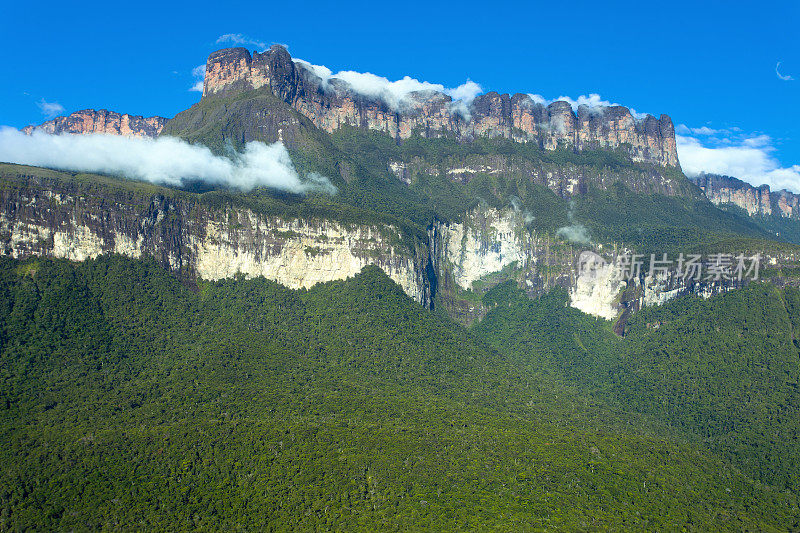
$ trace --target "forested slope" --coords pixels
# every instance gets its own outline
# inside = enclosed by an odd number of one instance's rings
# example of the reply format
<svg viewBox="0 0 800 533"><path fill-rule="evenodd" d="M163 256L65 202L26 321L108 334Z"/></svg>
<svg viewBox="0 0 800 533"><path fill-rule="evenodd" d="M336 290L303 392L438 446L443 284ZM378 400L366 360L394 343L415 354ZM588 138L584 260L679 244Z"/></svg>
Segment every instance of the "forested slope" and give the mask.
<svg viewBox="0 0 800 533"><path fill-rule="evenodd" d="M485 301L493 307L484 320L472 329L476 335L503 351L523 367L578 386L601 401L660 420L731 461L754 477L782 489L800 492L800 354L797 343L800 320L800 292L791 286L781 290L769 284L756 284L707 299L687 296L661 306L645 308L633 314L622 339L615 336L608 325L566 306L566 294L556 291L534 302L511 284L502 284L486 294Z"/></svg>
<svg viewBox="0 0 800 533"><path fill-rule="evenodd" d="M797 498L754 482L731 465L679 436L522 366L506 353L490 348L442 314L420 308L375 267L352 279L295 292L263 279L237 279L186 288L151 260L135 261L109 256L83 262L2 260L0 271L0 426L2 433L0 495L2 528L89 529L193 528L300 529L675 529L784 529L798 524Z"/></svg>

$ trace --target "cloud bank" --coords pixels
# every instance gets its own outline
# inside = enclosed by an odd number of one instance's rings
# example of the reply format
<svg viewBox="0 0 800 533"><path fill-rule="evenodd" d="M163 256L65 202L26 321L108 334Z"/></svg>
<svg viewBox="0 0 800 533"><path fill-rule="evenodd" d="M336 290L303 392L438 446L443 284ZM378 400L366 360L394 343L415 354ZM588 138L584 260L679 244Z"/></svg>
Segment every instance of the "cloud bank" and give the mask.
<svg viewBox="0 0 800 533"><path fill-rule="evenodd" d="M43 97L37 104L42 114L48 118L52 118L63 113L65 109L60 103L56 102L47 102Z"/></svg>
<svg viewBox="0 0 800 533"><path fill-rule="evenodd" d="M784 168L774 155L775 149L771 137L761 134L744 134L732 129L690 128L681 125L677 130L684 135L676 135L678 153L682 168L687 175L694 176L704 172L732 176L743 180L755 186L766 184L773 190L785 189L795 192L800 192L800 164Z"/></svg>
<svg viewBox="0 0 800 533"><path fill-rule="evenodd" d="M442 85L418 80L408 76L396 81L391 81L387 78L370 73L364 73L353 71L341 71L335 74L327 67L320 65L315 65L300 59L293 59L294 62L314 74L322 80L323 91L330 86L331 80L337 79L347 83L355 92L366 97L382 101L394 111L401 111L413 106L415 101L412 93L433 91L446 94L452 98L454 108L468 118L469 106L478 94L482 92L481 86L470 80L454 88L447 88Z"/></svg>
<svg viewBox="0 0 800 533"><path fill-rule="evenodd" d="M100 134L86 135L55 135L39 132L27 135L13 128L3 126L0 130L0 161L67 170L110 174L136 180L171 186L180 186L188 182L197 180L247 191L257 187L266 187L294 193L322 192L334 195L336 189L328 179L317 174L310 174L303 179L298 174L283 143L266 144L259 142L247 143L243 151L229 158L214 155L207 147L189 144L177 138L161 137L155 139L126 137Z"/></svg>

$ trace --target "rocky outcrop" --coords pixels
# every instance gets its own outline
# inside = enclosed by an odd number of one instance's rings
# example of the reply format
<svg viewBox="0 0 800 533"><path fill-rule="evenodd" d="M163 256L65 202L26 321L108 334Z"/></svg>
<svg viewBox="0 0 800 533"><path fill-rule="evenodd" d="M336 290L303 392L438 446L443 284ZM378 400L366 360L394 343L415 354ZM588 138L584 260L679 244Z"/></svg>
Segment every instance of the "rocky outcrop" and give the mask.
<svg viewBox="0 0 800 533"><path fill-rule="evenodd" d="M186 280L263 276L295 289L352 276L368 265L380 266L411 298L428 307L439 301L453 317L469 323L487 311L478 297L497 283L512 279L534 297L559 286L568 290L572 307L609 320L626 317L641 306L657 304L683 294L694 293L707 296L737 285L717 282L686 282L673 271L636 276L625 280L612 265L628 251L598 244L576 246L534 230L525 211L478 206L457 222L433 221L426 235L412 234L406 229L377 222L342 222L335 219L269 214L231 200L205 200L202 196L145 185L90 185L70 179L68 174L38 169L28 174L25 167L4 165L0 193L0 254L13 257L48 256L80 261L110 252L137 258L148 254ZM797 267L799 257L770 257L770 268ZM589 258L593 267L585 268Z"/></svg>
<svg viewBox="0 0 800 533"><path fill-rule="evenodd" d="M53 134L69 133L80 134L102 133L106 134L141 137L156 137L162 130L168 119L159 116L147 117L117 113L112 111L87 109L75 112L67 116L61 116L37 126L26 126L22 131L27 134L37 131Z"/></svg>
<svg viewBox="0 0 800 533"><path fill-rule="evenodd" d="M453 316L465 322L479 318L485 310L472 299L457 300L459 291L472 290L479 295L501 281L514 280L534 298L560 286L569 292L571 306L593 316L611 320L619 319L618 332L623 334L625 324L631 313L645 306L661 304L682 295L696 294L706 297L743 285L747 280L713 279L711 257L703 258L700 279L685 278L678 274L675 262L665 269L654 268L651 272L650 257L637 256L641 264L634 274L624 276L624 261L633 251L599 244L574 245L538 233L530 228L524 213L511 209L499 210L480 206L468 214L461 223L440 224L433 228L430 248L434 253L440 298ZM764 257L763 266L795 265L800 257L790 254Z"/></svg>
<svg viewBox="0 0 800 533"><path fill-rule="evenodd" d="M408 138L415 132L428 137L452 135L461 140L470 140L480 136L503 137L525 142L532 142L547 150L563 146L577 150L600 149L624 149L633 160L667 166L679 166L673 125L669 116L636 118L626 107L616 106L599 108L579 107L576 114L568 102L558 101L545 106L525 94L508 95L491 92L478 96L466 109L447 95L432 90L413 93L399 105L392 105L380 99L359 94L348 83L336 78L322 80L312 67L303 62L294 61L283 46L276 45L264 52L251 54L244 48L225 49L212 53L207 62L203 98L226 97L246 91L265 87L288 103L322 129L331 132L346 124L385 132L400 140Z"/></svg>
<svg viewBox="0 0 800 533"><path fill-rule="evenodd" d="M12 180L4 179L4 187L0 191L0 254L17 258L35 255L64 258L79 261L110 252L136 258L149 254L185 279L199 278L213 280L240 275L266 277L292 288L309 287L317 283L351 277L368 265L379 266L410 296L424 305L430 305L431 292L426 273L427 251L404 242L397 227L366 224L345 224L331 220L291 218L261 214L247 208L228 205L213 207L200 201L193 195L144 195L126 190L88 194L72 184L24 174Z"/></svg>
<svg viewBox="0 0 800 533"><path fill-rule="evenodd" d="M733 204L745 210L750 216L759 215L767 216L774 215L786 218L800 219L800 196L785 190L771 192L769 186L765 184L758 187L732 177L713 174L701 174L690 178L704 193L709 200L716 205Z"/></svg>

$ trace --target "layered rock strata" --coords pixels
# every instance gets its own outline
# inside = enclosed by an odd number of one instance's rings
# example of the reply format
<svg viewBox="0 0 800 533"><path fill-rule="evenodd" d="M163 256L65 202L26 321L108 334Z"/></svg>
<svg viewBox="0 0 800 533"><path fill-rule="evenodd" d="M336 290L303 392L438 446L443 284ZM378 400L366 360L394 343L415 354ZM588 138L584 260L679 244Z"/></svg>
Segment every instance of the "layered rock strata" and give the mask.
<svg viewBox="0 0 800 533"><path fill-rule="evenodd" d="M203 98L228 97L247 91L265 87L307 117L319 128L331 132L346 124L385 132L398 139L406 139L415 132L428 137L453 135L460 140L469 140L481 136L504 137L518 141L533 142L546 149L553 149L562 146L577 150L600 149L623 149L636 161L678 167L678 161L673 123L667 115L635 117L628 108L617 106L594 108L580 106L575 112L567 101L557 101L545 106L525 94L508 95L491 92L477 96L466 108L446 94L434 91L415 92L398 104L361 94L345 81L337 78L324 79L307 63L293 60L284 46L276 45L264 52L252 54L244 48L229 48L212 53L207 60Z"/></svg>
<svg viewBox="0 0 800 533"><path fill-rule="evenodd" d="M672 271L624 280L610 267L625 250L599 245L576 246L533 230L524 212L480 206L465 214L460 222L433 222L425 235L412 236L395 226L378 223L344 223L337 220L270 215L228 202L212 205L196 195L178 192L167 194L157 188L143 185L87 189L75 181L58 178L64 174L37 169L36 175L26 175L24 166L21 172L4 175L0 196L0 254L13 257L46 256L80 261L111 252L135 258L148 254L183 278L214 280L242 275L248 277L263 276L293 288L310 287L314 284L351 277L368 265L377 265L412 298L429 308L438 300L458 319L469 323L486 311L478 298L466 297L468 289L479 295L500 281L513 280L533 297L560 286L568 290L572 307L608 320L624 317L644 305L657 304L686 293L709 295L737 285L717 282L686 282ZM770 267L797 266L799 257L769 257ZM586 253L598 260L598 268L585 269Z"/></svg>
<svg viewBox="0 0 800 533"><path fill-rule="evenodd" d="M701 174L690 178L693 182L699 186L709 200L716 205L733 204L745 210L750 215L777 215L785 218L800 219L800 195L784 190L772 192L767 184L756 187L738 179L732 177L713 174Z"/></svg>
<svg viewBox="0 0 800 533"><path fill-rule="evenodd" d="M106 134L139 137L156 137L162 130L168 119L158 116L147 117L117 113L112 111L87 109L75 112L67 116L58 117L37 126L28 126L22 129L23 133L30 134L39 131L51 134L59 134L63 133L82 134L101 133Z"/></svg>
<svg viewBox="0 0 800 533"><path fill-rule="evenodd" d="M18 258L36 255L64 258L78 261L108 253L116 253L135 258L145 255L154 256L160 263L183 277L213 280L241 275L266 277L292 288L310 287L317 283L350 277L369 264L379 266L411 297L424 305L430 305L431 296L426 274L427 252L404 247L399 231L390 225L346 224L324 219L302 219L263 215L246 208L230 206L212 207L199 201L191 195L172 197L157 194L145 198L136 193L85 194L81 189L40 178L24 177L0 189L0 254Z"/></svg>

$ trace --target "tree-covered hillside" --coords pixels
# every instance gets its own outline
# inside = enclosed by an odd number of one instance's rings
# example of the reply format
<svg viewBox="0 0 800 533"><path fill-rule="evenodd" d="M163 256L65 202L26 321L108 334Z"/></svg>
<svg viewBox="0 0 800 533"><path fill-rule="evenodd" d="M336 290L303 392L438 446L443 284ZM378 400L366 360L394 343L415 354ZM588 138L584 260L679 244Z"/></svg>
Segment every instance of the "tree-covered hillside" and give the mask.
<svg viewBox="0 0 800 533"><path fill-rule="evenodd" d="M661 421L721 455L758 480L800 493L800 351L796 340L800 334L800 292L791 286L781 290L769 284L756 284L706 300L692 295L655 307L645 308L633 314L622 339L612 333L609 324L592 318L566 306L566 295L557 291L534 302L508 282L487 293L484 299L493 308L482 322L473 327L474 333L516 361L520 366L582 388L598 400Z"/></svg>
<svg viewBox="0 0 800 533"><path fill-rule="evenodd" d="M674 432L602 401L488 346L442 314L420 308L378 269L369 268L353 279L295 292L263 279L234 279L187 288L149 259L136 261L110 256L78 263L56 260L0 260L0 463L0 529L79 529L375 529L777 530L800 526L797 496L754 482L734 466ZM605 331L575 334L574 341L602 345Z"/></svg>

